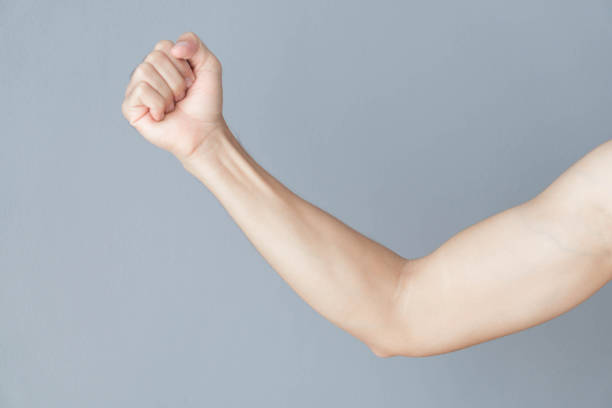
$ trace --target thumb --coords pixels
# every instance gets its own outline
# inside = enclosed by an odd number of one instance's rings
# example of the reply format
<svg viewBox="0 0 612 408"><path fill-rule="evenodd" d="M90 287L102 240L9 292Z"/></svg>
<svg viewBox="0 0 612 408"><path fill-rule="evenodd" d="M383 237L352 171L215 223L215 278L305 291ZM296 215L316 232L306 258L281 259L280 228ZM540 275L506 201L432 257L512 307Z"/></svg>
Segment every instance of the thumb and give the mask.
<svg viewBox="0 0 612 408"><path fill-rule="evenodd" d="M173 46L170 51L174 57L188 60L193 69L197 72L204 69L212 71L220 71L220 65L217 59L195 33L191 32L186 32L179 37Z"/></svg>

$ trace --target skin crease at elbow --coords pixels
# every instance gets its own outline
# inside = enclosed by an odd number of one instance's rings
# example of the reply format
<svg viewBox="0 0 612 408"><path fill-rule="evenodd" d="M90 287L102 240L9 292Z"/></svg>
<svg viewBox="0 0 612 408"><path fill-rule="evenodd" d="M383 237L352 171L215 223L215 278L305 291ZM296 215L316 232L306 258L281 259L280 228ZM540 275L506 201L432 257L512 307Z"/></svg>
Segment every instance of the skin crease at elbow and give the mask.
<svg viewBox="0 0 612 408"><path fill-rule="evenodd" d="M407 259L365 236L315 205L304 200L277 180L249 155L231 132L223 116L222 64L194 32L186 32L173 41L159 40L140 64L133 69L121 107L124 117L147 141L173 154L190 174L197 178L218 200L262 256L299 296L324 317L362 341L378 356L422 357L451 352L524 330L559 316L589 298L612 278L612 189L608 182L612 172L612 141L595 148L565 171L546 188L530 200L482 220L451 237L434 251L419 258Z"/></svg>

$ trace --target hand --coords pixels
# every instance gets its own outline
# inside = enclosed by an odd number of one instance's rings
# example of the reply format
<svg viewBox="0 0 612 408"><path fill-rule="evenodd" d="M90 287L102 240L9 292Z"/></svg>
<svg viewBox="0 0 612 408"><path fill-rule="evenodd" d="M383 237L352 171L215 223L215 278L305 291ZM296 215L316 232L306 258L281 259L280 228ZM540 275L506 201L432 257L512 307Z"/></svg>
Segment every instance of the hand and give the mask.
<svg viewBox="0 0 612 408"><path fill-rule="evenodd" d="M158 42L153 51L146 56L141 64L136 67L127 86L122 108L123 115L140 133L145 139L157 146L169 151L182 160L193 154L206 140L213 131L226 126L222 114L222 96L221 65L219 61L193 32L188 32L181 35L175 44L166 40Z"/></svg>

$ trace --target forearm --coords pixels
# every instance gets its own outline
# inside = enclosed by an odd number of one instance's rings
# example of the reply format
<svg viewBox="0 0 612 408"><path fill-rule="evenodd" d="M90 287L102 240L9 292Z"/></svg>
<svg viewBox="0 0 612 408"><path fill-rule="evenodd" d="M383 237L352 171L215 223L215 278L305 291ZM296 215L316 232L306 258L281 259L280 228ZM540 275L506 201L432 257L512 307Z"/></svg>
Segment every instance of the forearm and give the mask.
<svg viewBox="0 0 612 408"><path fill-rule="evenodd" d="M377 351L379 339L395 327L392 321L398 280L406 263L405 259L354 230L326 212L302 199L280 183L252 159L226 128L208 138L206 149L202 149L184 162L185 167L208 187L267 261L307 303L329 320L351 333Z"/></svg>

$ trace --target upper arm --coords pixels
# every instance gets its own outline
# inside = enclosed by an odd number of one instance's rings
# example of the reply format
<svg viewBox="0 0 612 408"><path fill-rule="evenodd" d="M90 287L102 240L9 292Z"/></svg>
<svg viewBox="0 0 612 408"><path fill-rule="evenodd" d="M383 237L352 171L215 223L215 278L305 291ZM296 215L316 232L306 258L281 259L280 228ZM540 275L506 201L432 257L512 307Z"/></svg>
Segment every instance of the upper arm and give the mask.
<svg viewBox="0 0 612 408"><path fill-rule="evenodd" d="M560 232L563 227L568 240L572 239L576 241L575 245L586 247L606 258L612 258L612 140L596 147L562 173L558 178L531 201L538 204L541 210L540 215L545 217L544 211L552 211L557 218L555 228Z"/></svg>
<svg viewBox="0 0 612 408"><path fill-rule="evenodd" d="M481 221L459 232L430 254L407 263L401 281L395 310L397 330L389 341L397 355L431 355L455 350L522 330L553 318L582 302L611 279L612 215L612 184L606 181L612 174L612 144L608 142L594 150L572 166L547 188L531 200Z"/></svg>

